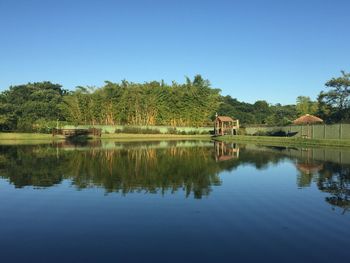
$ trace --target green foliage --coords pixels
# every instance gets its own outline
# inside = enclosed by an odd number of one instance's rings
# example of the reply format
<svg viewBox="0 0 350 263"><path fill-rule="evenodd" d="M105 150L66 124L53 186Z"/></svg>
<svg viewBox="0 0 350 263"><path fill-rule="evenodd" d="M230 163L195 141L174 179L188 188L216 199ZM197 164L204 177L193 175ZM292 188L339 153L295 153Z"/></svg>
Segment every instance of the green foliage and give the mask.
<svg viewBox="0 0 350 263"><path fill-rule="evenodd" d="M304 96L298 96L296 102L297 100L296 109L297 111L300 116L302 115L309 114L316 114L318 109L318 103L311 100L310 97Z"/></svg>
<svg viewBox="0 0 350 263"><path fill-rule="evenodd" d="M34 123L39 120L44 121L51 121L64 118L62 110L63 97L66 93L66 91L62 89L60 85L49 82L42 82L38 83L29 83L24 85L12 86L1 94L0 99L0 126L2 130L35 131Z"/></svg>
<svg viewBox="0 0 350 263"><path fill-rule="evenodd" d="M125 127L122 129L117 129L116 128L115 133L121 133L138 134L161 134L160 130L159 129L149 128L131 127Z"/></svg>
<svg viewBox="0 0 350 263"><path fill-rule="evenodd" d="M170 134L177 134L178 132L176 128L175 127L171 127L167 129L167 133Z"/></svg>
<svg viewBox="0 0 350 263"><path fill-rule="evenodd" d="M203 126L211 122L210 118L219 106L220 90L216 89L212 89L208 80L204 80L200 75L197 75L192 82L188 77L185 84L178 84L174 82L170 85L160 82L154 81L141 84L129 82L125 80L118 84L106 81L104 86L98 89L79 87L65 97L65 105L66 119L76 124L89 124L94 125L98 124L113 125L161 125L182 126Z"/></svg>
<svg viewBox="0 0 350 263"><path fill-rule="evenodd" d="M330 90L326 92L322 91L318 96L319 108L319 114L325 119L329 122L339 122L350 121L350 73L346 73L343 71L341 71L341 76L330 80L326 82L325 86Z"/></svg>
<svg viewBox="0 0 350 263"><path fill-rule="evenodd" d="M218 115L227 115L239 120L242 125L256 124L273 125L287 125L291 123L297 116L295 105L287 105L283 106L279 104L274 105L270 105L265 101L258 101L253 104L241 102L229 96L222 97L222 103L218 110Z"/></svg>

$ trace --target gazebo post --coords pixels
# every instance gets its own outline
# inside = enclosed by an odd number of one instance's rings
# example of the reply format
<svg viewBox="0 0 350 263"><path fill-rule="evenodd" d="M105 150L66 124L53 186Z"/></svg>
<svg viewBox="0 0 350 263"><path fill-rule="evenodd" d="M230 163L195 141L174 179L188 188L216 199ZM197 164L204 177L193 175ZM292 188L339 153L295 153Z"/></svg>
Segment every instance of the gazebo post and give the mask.
<svg viewBox="0 0 350 263"><path fill-rule="evenodd" d="M215 119L214 124L214 135L216 135L216 125L217 119Z"/></svg>

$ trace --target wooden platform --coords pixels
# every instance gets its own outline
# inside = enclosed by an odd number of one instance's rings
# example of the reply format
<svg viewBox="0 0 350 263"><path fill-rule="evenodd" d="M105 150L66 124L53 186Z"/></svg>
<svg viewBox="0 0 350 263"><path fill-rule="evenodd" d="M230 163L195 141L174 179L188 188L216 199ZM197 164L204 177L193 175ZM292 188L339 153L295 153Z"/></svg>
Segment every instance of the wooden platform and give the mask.
<svg viewBox="0 0 350 263"><path fill-rule="evenodd" d="M52 130L52 136L61 135L65 136L67 138L71 138L79 136L90 136L88 135L94 136L101 137L102 131L102 129L93 128L85 129L56 129L56 128Z"/></svg>

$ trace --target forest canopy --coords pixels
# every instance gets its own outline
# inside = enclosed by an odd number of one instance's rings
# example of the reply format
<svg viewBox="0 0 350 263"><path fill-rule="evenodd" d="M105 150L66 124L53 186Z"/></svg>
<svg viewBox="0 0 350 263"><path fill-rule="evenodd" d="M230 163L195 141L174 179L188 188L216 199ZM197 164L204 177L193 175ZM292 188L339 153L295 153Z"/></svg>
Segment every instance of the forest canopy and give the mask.
<svg viewBox="0 0 350 263"><path fill-rule="evenodd" d="M227 115L240 120L242 125L286 125L299 116L308 113L318 115L329 123L336 122L350 122L350 74L341 71L341 76L327 81L325 87L329 90L320 92L317 101L312 101L309 97L299 96L296 100L296 104L291 105L271 104L263 100L252 103L241 102L230 96L222 96L219 89L212 87L210 82L198 74L192 79L186 77L184 83L180 84L174 81L170 84L160 81L137 83L124 80L119 83L106 81L102 87L80 86L71 91L63 89L61 85L48 82L40 82L11 86L0 94L0 130L32 131L38 130L42 127L55 127L57 122L76 125L119 125L150 126L159 125L176 127L185 126L199 127L211 126L216 112L220 115Z"/></svg>

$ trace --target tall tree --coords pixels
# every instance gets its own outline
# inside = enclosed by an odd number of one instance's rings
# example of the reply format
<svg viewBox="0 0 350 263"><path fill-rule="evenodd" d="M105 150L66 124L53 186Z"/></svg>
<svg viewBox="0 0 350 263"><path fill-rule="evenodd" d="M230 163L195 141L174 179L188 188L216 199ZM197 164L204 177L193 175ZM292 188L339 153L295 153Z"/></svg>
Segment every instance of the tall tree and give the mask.
<svg viewBox="0 0 350 263"><path fill-rule="evenodd" d="M325 86L331 90L324 92L322 91L319 96L319 100L323 105L329 109L329 115L327 116L328 120L333 122L340 121L350 121L350 74L344 72L346 71L341 71L341 76L336 78L332 78L332 79L326 82Z"/></svg>
<svg viewBox="0 0 350 263"><path fill-rule="evenodd" d="M21 130L31 130L35 128L36 122L49 122L64 118L61 106L63 101L63 97L67 92L58 84L54 84L50 82L38 82L36 83L29 83L24 85L12 86L1 94L0 105L0 117L2 128L5 128Z"/></svg>
<svg viewBox="0 0 350 263"><path fill-rule="evenodd" d="M296 100L296 108L298 115L313 114L314 114L317 112L318 108L318 103L311 100L310 97L304 96L298 96Z"/></svg>

